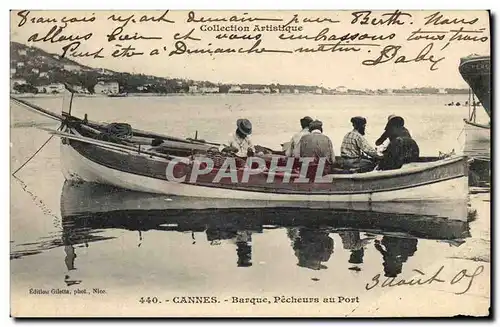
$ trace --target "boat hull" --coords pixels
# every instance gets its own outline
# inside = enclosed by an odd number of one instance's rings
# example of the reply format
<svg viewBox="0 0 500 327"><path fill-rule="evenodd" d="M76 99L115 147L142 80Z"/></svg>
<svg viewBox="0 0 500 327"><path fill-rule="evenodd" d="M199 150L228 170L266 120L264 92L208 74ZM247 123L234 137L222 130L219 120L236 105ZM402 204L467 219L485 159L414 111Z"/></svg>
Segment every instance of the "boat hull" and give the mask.
<svg viewBox="0 0 500 327"><path fill-rule="evenodd" d="M463 78L471 88L480 101L488 115L491 116L491 108L490 104L491 98L491 86L490 82L491 76L491 63L490 56L471 56L473 57L462 58L459 68L459 72Z"/></svg>
<svg viewBox="0 0 500 327"><path fill-rule="evenodd" d="M167 180L165 176L165 168L168 162L160 158L150 158L144 155L121 153L76 141L69 141L61 143L61 155L63 172L66 179L104 184L126 189L143 192L193 197L268 201L342 202L428 201L453 200L466 200L468 192L467 164L464 158L444 160L442 164L430 163L428 169L405 174L403 170L390 172L379 172L356 174L356 178L343 175L337 176L331 183L317 184L287 184L281 183L271 184L259 184L261 176L257 176L254 185L226 183L211 184L207 179L194 183L181 183ZM207 175L206 178L214 178Z"/></svg>

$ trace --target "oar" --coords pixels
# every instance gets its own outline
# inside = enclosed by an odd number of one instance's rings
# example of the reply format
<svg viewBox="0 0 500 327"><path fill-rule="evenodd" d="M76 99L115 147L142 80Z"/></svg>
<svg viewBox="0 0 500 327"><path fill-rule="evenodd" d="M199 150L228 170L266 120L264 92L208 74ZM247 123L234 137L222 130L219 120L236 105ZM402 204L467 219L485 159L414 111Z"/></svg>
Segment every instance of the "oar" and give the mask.
<svg viewBox="0 0 500 327"><path fill-rule="evenodd" d="M181 159L185 163L190 163L189 159L181 157L173 156L140 149L140 148L128 146L126 145L107 142L93 139L79 136L76 135L58 131L45 128L41 128L57 136L66 138L71 139L82 142L99 146L105 148L122 151L138 153L142 153L156 157L170 160L177 159Z"/></svg>

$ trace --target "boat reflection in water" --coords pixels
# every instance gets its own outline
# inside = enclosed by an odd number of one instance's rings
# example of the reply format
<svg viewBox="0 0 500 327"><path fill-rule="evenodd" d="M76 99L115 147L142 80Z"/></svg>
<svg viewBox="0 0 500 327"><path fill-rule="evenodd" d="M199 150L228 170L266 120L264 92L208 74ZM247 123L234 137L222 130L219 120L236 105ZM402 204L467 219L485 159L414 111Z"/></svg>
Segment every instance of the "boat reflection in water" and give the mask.
<svg viewBox="0 0 500 327"><path fill-rule="evenodd" d="M326 269L328 268L323 263L327 262L333 253L334 247L333 239L329 235L328 229L316 229L304 227L302 228L298 228L294 227L287 230L288 237L292 240L292 247L298 260L298 266L315 270Z"/></svg>
<svg viewBox="0 0 500 327"><path fill-rule="evenodd" d="M76 257L73 246L88 246L89 242L107 239L100 235L108 229L139 231L139 247L143 236L142 232L151 230L164 231L167 239L172 232L188 233L194 242L199 242L199 233L204 233L207 241L212 245L235 246L235 265L244 268L252 267L252 235L284 228L300 268L317 270L328 269L328 262L334 254L334 238L339 237L343 245L335 249L349 251L349 270L361 271L366 248L374 247L381 253L386 276L395 276L401 273L403 265L417 250L418 239L430 239L446 241L453 245L460 245L464 239L470 236L467 219L467 204L442 204L443 215L437 211L438 206L426 206L422 204L387 204L390 209L400 208L400 212L384 212L382 207L370 208L368 204L361 208L354 208L347 204L336 203L334 208L330 207L307 208L293 203L276 207L276 202L272 201L273 207L266 207L264 203L242 202L212 200L207 202L190 198L172 198L162 195L149 194L116 189L101 185L65 181L61 199L61 213L63 221L62 242L66 252L66 263L69 271L74 269ZM66 283L80 283L67 278ZM433 208L434 214L426 212Z"/></svg>

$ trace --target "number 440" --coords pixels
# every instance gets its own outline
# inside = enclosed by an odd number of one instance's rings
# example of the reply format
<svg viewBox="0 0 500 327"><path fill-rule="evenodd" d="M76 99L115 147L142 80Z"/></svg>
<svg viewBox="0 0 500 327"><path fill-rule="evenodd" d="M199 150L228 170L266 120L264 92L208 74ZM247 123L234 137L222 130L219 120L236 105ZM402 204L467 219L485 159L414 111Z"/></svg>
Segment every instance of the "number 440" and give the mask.
<svg viewBox="0 0 500 327"><path fill-rule="evenodd" d="M148 304L154 304L161 303L157 297L142 297L139 299L139 303L143 304L147 303Z"/></svg>

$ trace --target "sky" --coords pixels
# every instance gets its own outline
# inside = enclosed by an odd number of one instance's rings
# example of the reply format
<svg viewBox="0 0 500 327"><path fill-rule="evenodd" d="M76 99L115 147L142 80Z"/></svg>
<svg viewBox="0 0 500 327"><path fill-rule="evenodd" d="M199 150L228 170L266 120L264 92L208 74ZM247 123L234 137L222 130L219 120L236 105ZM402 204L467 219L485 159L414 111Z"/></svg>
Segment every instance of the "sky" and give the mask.
<svg viewBox="0 0 500 327"><path fill-rule="evenodd" d="M487 11L441 11L442 19L429 22L431 15L437 11L406 11L398 19L403 25L387 23L388 15L395 10L371 12L367 20L368 24L360 24L367 14L353 15L353 11L204 11L196 10L193 19L200 20L218 19L218 22L189 22L189 11L169 11L162 21L139 22L144 15L158 20L165 11L31 11L27 13L11 12L11 40L40 48L49 52L61 54L64 47L72 41L52 42L62 36L84 37L76 52L91 53L103 48L100 54L105 58L78 58L67 56L71 59L88 66L111 69L116 71L226 83L266 83L317 85L327 87L345 86L349 88L362 89L413 87L426 86L460 88L468 87L458 72L460 58L472 54L490 55L490 40L483 41L457 40L449 42L449 38L461 27L477 38L489 36L489 19ZM315 37L326 28L326 37L360 33L388 38L384 40L362 40L347 42L379 45L377 46L359 46L360 51L307 53L216 54L180 54L168 55L175 49L174 35L183 36L192 30L191 39L182 40L188 49L242 48L249 49L260 38L259 48L286 50L290 51L302 47L317 49L319 44L339 42L320 40L280 40L278 35ZM53 26L63 26L62 18L96 19L92 22L69 22L62 32L51 41L27 42L36 33L35 39L42 39ZM240 36L246 35L253 40L238 40L216 39L217 34L231 35L237 32L214 32L206 29L232 26L248 27L251 31L236 33ZM303 29L289 33L276 31L264 32L252 31L256 25L282 25L292 20L295 14L298 19L287 26ZM399 47L393 59L373 66L363 65L363 61L376 60L386 46L393 46L390 56L395 53L395 47ZM146 55L115 58L110 55L117 49L121 49L131 45ZM408 41L408 37L419 28L423 31L433 31L432 35L443 35L443 40L424 39ZM123 25L122 38L126 33L132 38L158 38L162 39L108 40L107 36ZM238 22L220 21L227 20L236 15L238 20L255 18L282 19L282 21ZM423 49L431 47L431 51L418 62L413 61ZM435 70L431 70L430 55L435 60L444 58L434 65ZM408 63L395 63L395 59L403 55ZM122 22L108 19L113 13L115 19L120 15ZM158 49L159 55L148 55L154 49ZM125 26L123 20L133 15ZM372 25L381 19L386 21L381 24ZM445 24L455 19L456 23Z"/></svg>

